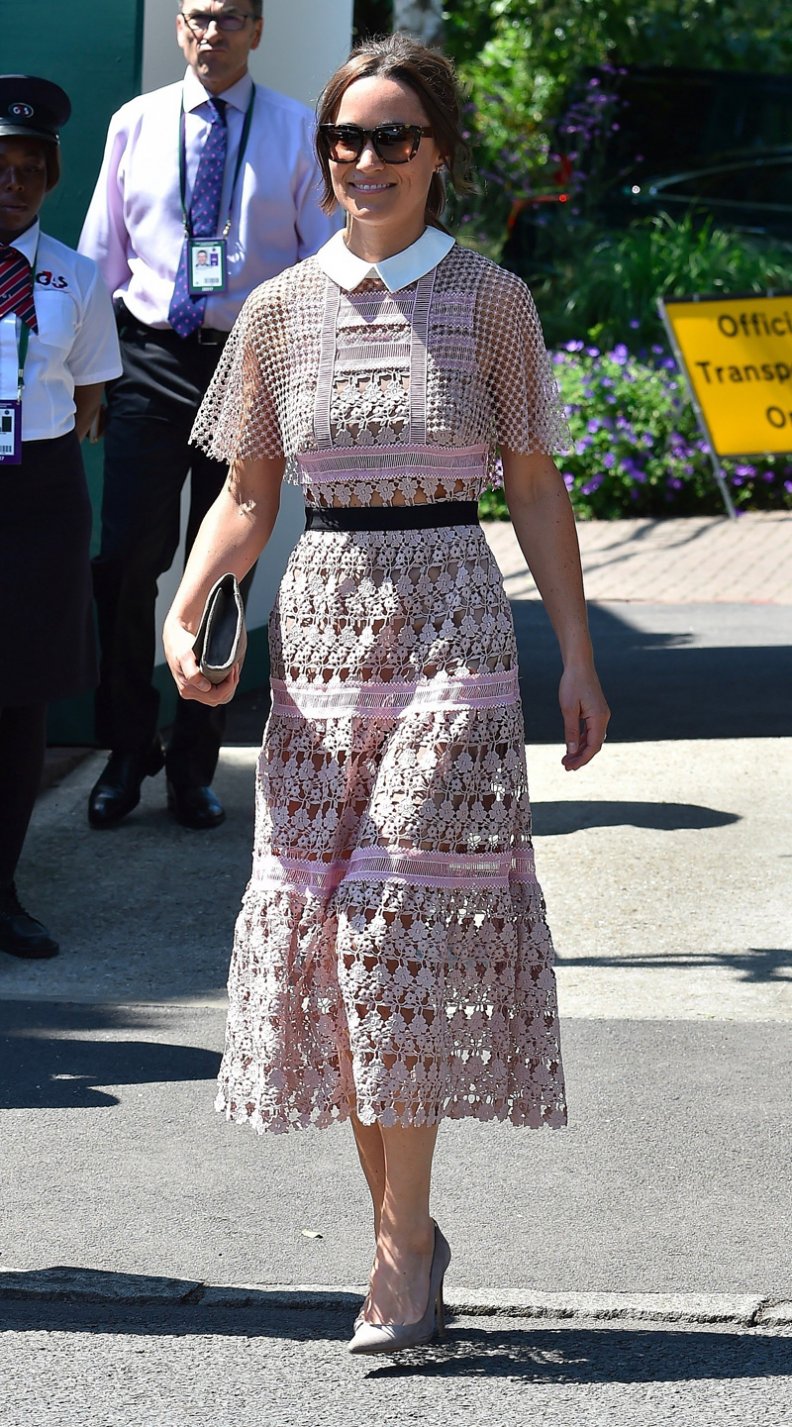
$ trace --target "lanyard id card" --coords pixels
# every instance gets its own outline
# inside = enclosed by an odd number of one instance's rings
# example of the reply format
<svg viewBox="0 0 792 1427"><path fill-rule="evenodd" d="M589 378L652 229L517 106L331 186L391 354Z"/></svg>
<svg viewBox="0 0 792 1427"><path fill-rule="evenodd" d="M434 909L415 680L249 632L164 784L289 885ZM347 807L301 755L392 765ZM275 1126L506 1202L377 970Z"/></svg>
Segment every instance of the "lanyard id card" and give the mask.
<svg viewBox="0 0 792 1427"><path fill-rule="evenodd" d="M210 238L188 238L187 243L188 273L188 290L191 295L198 296L214 293L225 293L227 285L226 250L226 241L224 237Z"/></svg>
<svg viewBox="0 0 792 1427"><path fill-rule="evenodd" d="M21 446L22 415L21 400L0 399L0 464L19 465L22 459Z"/></svg>
<svg viewBox="0 0 792 1427"><path fill-rule="evenodd" d="M0 464L9 465L20 465L22 461L22 395L24 384L24 371L30 335L30 328L23 322L21 326L21 332L17 340L18 366L18 387L16 399L0 398ZM38 249L37 245L33 266L35 272Z"/></svg>

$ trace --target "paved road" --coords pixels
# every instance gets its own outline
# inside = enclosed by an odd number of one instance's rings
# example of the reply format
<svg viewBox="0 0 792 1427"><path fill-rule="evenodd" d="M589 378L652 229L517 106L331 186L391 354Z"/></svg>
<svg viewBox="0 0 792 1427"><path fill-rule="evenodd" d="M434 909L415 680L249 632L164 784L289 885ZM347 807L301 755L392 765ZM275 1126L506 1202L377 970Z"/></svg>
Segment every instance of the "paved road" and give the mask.
<svg viewBox="0 0 792 1427"><path fill-rule="evenodd" d="M456 1320L443 1351L428 1347L400 1360L351 1360L345 1353L349 1311L305 1310L100 1309L57 1304L49 1307L22 1305L2 1313L6 1332L0 1335L0 1378L3 1388L0 1423L8 1427L236 1427L253 1422L264 1427L379 1427L387 1423L434 1427L624 1427L746 1427L747 1423L784 1427L792 1398L792 1337L789 1330L657 1325L633 1328L471 1317Z"/></svg>

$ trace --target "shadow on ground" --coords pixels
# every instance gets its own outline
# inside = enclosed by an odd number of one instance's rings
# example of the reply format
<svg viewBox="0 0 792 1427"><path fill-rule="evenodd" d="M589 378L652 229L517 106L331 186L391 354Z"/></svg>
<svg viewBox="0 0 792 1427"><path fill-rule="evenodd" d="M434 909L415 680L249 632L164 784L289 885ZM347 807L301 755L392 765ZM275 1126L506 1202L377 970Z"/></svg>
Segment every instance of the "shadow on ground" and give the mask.
<svg viewBox="0 0 792 1427"><path fill-rule="evenodd" d="M219 1051L165 1041L113 1038L109 1033L122 1027L142 1031L146 1023L146 1014L124 1007L9 1001L0 1006L0 1109L77 1109L116 1106L120 1097L104 1087L214 1080L221 1062ZM94 1034L84 1040L71 1034L75 1029Z"/></svg>
<svg viewBox="0 0 792 1427"><path fill-rule="evenodd" d="M551 836L570 834L586 828L628 826L664 831L695 830L721 827L740 821L740 815L693 804L630 801L587 800L589 801L541 802L532 803L533 825L536 835Z"/></svg>
<svg viewBox="0 0 792 1427"><path fill-rule="evenodd" d="M623 742L789 736L792 732L792 701L778 692L792 687L792 650L789 646L789 610L783 606L711 605L648 605L610 602L590 605L590 622L600 676L613 711L609 738ZM519 600L512 603L519 654L527 742L560 744L562 731L557 699L560 665L556 639L539 600ZM263 687L236 699L228 708L227 742L241 744L259 744L269 707L267 688Z"/></svg>
<svg viewBox="0 0 792 1427"><path fill-rule="evenodd" d="M784 1377L790 1374L790 1339L752 1330L715 1332L682 1326L639 1329L605 1324L595 1327L573 1324L549 1327L524 1320L493 1320L457 1318L442 1345L422 1347L400 1357L359 1361L369 1379L408 1378L508 1378L529 1383L651 1383ZM0 1328L10 1332L62 1332L150 1336L232 1336L301 1342L320 1340L342 1343L350 1337L350 1318L360 1301L348 1294L338 1294L338 1306L328 1310L321 1295L306 1294L303 1308L284 1308L281 1296L261 1290L248 1306L231 1308L177 1304L135 1306L60 1302L0 1301Z"/></svg>

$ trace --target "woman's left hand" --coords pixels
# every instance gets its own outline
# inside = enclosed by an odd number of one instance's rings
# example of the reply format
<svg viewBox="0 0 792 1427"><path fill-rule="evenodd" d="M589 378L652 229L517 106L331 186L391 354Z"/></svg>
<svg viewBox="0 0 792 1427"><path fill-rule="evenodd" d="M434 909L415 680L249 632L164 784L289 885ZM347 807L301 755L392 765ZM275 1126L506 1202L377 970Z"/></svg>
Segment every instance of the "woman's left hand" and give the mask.
<svg viewBox="0 0 792 1427"><path fill-rule="evenodd" d="M564 724L566 752L561 762L567 771L574 771L584 766L599 752L605 739L610 712L593 665L587 664L583 666L569 666L564 669L559 688L559 698Z"/></svg>
<svg viewBox="0 0 792 1427"><path fill-rule="evenodd" d="M171 614L166 620L163 632L163 643L167 660L181 697L187 700L194 700L210 706L216 706L227 703L233 698L239 683L240 666L235 664L227 678L219 684L213 684L201 674L193 649L196 635Z"/></svg>

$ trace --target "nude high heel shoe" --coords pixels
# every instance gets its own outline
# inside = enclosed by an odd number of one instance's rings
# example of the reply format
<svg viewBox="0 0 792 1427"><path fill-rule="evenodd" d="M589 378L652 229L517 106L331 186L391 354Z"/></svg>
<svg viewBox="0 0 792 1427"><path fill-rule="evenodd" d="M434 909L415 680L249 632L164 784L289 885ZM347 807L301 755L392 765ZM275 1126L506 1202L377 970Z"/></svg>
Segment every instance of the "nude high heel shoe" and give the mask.
<svg viewBox="0 0 792 1427"><path fill-rule="evenodd" d="M393 1353L430 1342L436 1337L444 1336L445 1328L443 1294L443 1279L451 1258L450 1247L436 1223L434 1227L434 1248L430 1271L427 1307L420 1320L407 1324L374 1324L362 1321L349 1345L349 1352L355 1354Z"/></svg>

